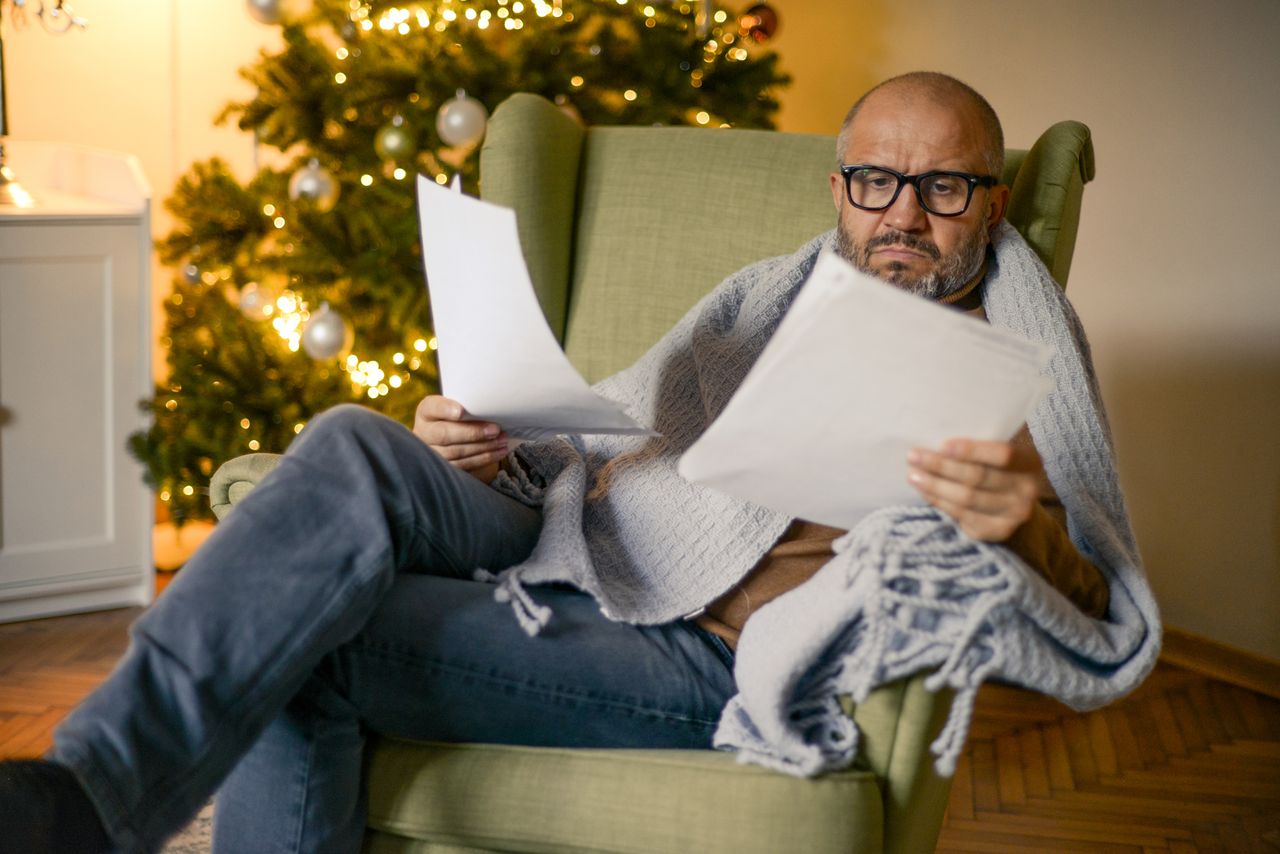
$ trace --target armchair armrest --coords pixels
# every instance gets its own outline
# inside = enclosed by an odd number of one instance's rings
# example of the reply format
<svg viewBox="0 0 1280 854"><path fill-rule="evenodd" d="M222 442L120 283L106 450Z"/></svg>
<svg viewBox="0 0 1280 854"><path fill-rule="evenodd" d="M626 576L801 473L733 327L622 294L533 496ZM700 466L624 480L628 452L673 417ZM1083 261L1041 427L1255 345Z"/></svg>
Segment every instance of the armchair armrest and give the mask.
<svg viewBox="0 0 1280 854"><path fill-rule="evenodd" d="M233 505L247 495L279 462L281 455L264 453L241 455L221 465L211 478L209 489L211 507L216 517L221 521L231 510Z"/></svg>

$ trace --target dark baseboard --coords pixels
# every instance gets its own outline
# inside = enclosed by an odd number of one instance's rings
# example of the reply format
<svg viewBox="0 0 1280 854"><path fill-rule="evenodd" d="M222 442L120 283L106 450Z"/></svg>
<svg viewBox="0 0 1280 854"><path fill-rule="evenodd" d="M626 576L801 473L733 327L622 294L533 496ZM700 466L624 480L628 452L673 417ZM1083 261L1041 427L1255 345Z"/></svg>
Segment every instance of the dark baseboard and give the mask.
<svg viewBox="0 0 1280 854"><path fill-rule="evenodd" d="M1280 662L1251 652L1244 651L1175 627L1165 626L1160 660L1165 662L1275 698L1280 699Z"/></svg>

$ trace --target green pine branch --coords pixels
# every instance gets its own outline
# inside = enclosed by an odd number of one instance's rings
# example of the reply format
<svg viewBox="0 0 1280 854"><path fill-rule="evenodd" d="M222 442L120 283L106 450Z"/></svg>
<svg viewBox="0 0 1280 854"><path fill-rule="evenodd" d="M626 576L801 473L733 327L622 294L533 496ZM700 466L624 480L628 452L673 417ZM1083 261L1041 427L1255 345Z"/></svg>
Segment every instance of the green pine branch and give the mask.
<svg viewBox="0 0 1280 854"><path fill-rule="evenodd" d="M789 82L774 55L738 38L732 26L717 27L706 39L697 33L687 4L626 2L614 0L563 0L564 17L541 19L526 13L520 31L500 27L498 0L453 0L453 9L489 10L494 16L487 30L468 20L452 21L443 32L413 25L407 34L384 32L376 23L389 4L375 4L367 13L376 26L366 31L346 0L314 0L305 16L284 22L282 49L263 53L240 73L257 89L253 98L229 104L217 118L254 132L260 144L287 153L293 164L240 179L219 159L193 164L166 203L178 225L156 246L161 260L180 271L194 267L193 280L180 276L164 309L168 378L142 406L152 416L151 426L128 442L178 522L209 516L205 485L217 464L251 450L282 452L309 418L340 402L362 402L408 424L420 397L439 388L430 349L431 321L422 270L412 176L458 173L471 193L478 184L478 150L452 150L437 135L436 113L460 88L491 109L515 91L533 91L571 108L588 124L693 124L699 111L709 114L709 125L772 128L777 91ZM290 347L261 313L241 311L242 296L251 285L274 298L289 290L315 311L325 301L352 324L356 360L372 361L401 384L373 398L348 375L343 357L316 360ZM287 195L290 176L313 157L335 179L340 194L333 208ZM384 160L375 150L378 133L398 115L414 146L401 160ZM432 17L441 11L437 3L422 4Z"/></svg>

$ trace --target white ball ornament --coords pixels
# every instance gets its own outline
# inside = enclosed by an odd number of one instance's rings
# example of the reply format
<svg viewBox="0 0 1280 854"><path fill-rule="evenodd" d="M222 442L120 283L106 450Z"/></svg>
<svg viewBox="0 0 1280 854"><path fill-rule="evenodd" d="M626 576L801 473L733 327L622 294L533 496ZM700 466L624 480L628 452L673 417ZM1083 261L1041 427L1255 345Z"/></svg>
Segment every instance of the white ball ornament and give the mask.
<svg viewBox="0 0 1280 854"><path fill-rule="evenodd" d="M439 136L449 146L471 146L479 142L484 136L487 124L487 110L479 101L468 97L463 89L459 89L456 96L443 104L438 111L436 125Z"/></svg>
<svg viewBox="0 0 1280 854"><path fill-rule="evenodd" d="M246 0L248 12L253 18L261 23L270 25L280 23L282 8L282 0Z"/></svg>
<svg viewBox="0 0 1280 854"><path fill-rule="evenodd" d="M323 360L335 357L350 347L351 331L345 319L325 302L310 317L302 332L301 345L307 355L316 360Z"/></svg>
<svg viewBox="0 0 1280 854"><path fill-rule="evenodd" d="M313 158L308 164L300 169L291 176L288 187L289 198L296 201L302 199L309 200L321 211L331 210L338 198L339 187L332 175L320 165L318 160Z"/></svg>
<svg viewBox="0 0 1280 854"><path fill-rule="evenodd" d="M389 124L383 126L377 133L375 137L375 150L380 157L385 160L404 160L413 156L415 149L415 140L407 127L402 116L396 114Z"/></svg>

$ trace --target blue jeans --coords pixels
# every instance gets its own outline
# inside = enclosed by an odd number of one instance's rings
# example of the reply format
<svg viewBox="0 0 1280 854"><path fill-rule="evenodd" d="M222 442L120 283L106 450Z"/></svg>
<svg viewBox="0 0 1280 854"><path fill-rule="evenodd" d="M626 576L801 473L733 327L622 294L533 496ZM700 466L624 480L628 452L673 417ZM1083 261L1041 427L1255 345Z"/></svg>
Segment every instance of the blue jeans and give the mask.
<svg viewBox="0 0 1280 854"><path fill-rule="evenodd" d="M641 628L606 620L591 597L565 588L534 588L534 597L554 610L552 621L536 639L524 635L508 605L493 601L493 586L471 580L473 568L500 569L523 560L537 540L540 515L448 465L401 425L357 406L341 406L313 420L272 473L223 522L156 603L132 627L130 649L110 677L57 729L52 758L71 767L96 805L113 840L124 851L152 851L218 790L214 848L231 852L358 851L366 817L360 766L368 733L434 740L568 746L708 748L721 709L733 692L732 655L722 642L688 622Z"/></svg>

